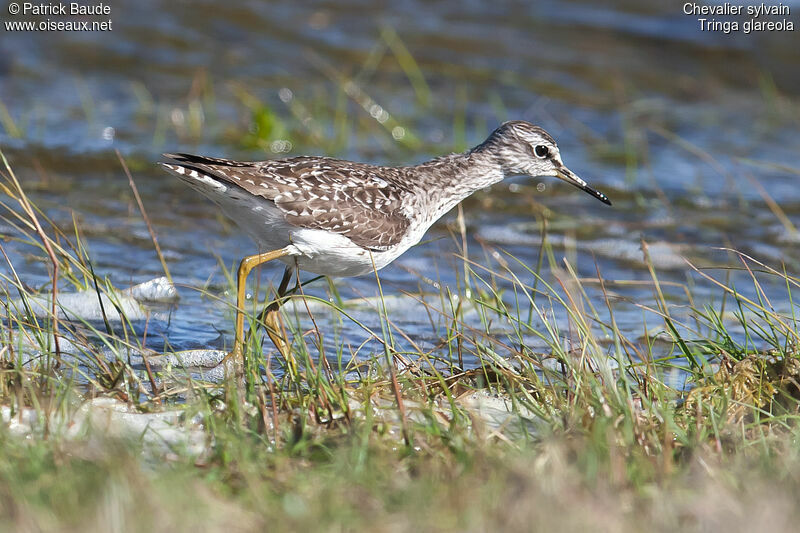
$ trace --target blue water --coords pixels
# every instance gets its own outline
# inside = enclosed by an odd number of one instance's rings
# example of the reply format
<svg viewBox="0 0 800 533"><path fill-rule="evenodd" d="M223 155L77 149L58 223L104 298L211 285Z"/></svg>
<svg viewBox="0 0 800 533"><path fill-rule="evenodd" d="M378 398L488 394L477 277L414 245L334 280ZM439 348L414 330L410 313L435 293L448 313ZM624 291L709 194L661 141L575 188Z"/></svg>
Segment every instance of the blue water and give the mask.
<svg viewBox="0 0 800 533"><path fill-rule="evenodd" d="M114 151L118 149L128 161L182 297L178 307L153 319L150 346L229 348L233 335L230 307L216 298L232 299L223 270L256 248L217 212L213 205L155 167L162 151L183 151L247 159L318 153L390 165L413 162L474 145L504 119L526 119L544 126L558 141L565 163L615 201L612 209L552 179L515 179L479 193L464 203L470 257L481 266L499 269L493 250L504 249L528 265L537 265L542 218L546 218L557 267L566 259L582 278L607 279L617 327L634 341L659 324L650 275L642 261L641 238L649 242L657 273L677 317L688 317L690 306L719 305L723 291L697 275L683 258L752 296L754 289L738 258L718 248L736 248L774 267L797 273L800 217L800 104L800 50L797 31L730 35L698 31L696 19L663 2L393 2L384 6L352 1L298 3L232 2L112 2L113 31L78 33L0 31L0 100L11 118L0 121L0 144L33 200L66 229L75 215L86 238L96 272L123 288L164 274ZM432 229L425 242L381 272L384 293L403 302L389 312L396 325L426 349L437 349L448 322L439 296L429 298L434 319L422 304L410 305L401 295L458 288L463 271L454 211ZM352 353L370 336L351 321L318 311L329 354L344 343ZM11 241L4 244L24 282L36 287L48 281L44 263L25 260L34 249ZM367 277L335 281L343 299L376 296L376 281ZM762 287L776 309L791 313L784 282L764 277ZM587 281L588 296L605 322L611 319L598 284ZM543 278L555 286L566 277L544 260ZM376 311L356 312L371 329L381 331ZM321 298L333 298L326 283L321 281L306 289ZM280 277L280 268L266 268L261 286ZM535 282L523 267L512 268L526 284ZM568 331L564 310L555 310L556 320ZM545 350L546 344L531 336L531 346ZM511 284L497 280L510 299ZM360 353L381 349L370 343ZM15 233L4 223L3 235Z"/></svg>

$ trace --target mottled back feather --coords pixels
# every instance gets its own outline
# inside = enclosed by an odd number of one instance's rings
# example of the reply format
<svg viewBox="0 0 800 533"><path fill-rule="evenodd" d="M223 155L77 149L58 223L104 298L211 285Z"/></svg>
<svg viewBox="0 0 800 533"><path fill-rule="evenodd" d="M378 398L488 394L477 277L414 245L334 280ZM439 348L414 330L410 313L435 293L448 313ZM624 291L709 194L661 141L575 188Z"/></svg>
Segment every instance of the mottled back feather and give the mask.
<svg viewBox="0 0 800 533"><path fill-rule="evenodd" d="M408 229L410 221L403 211L401 199L403 189L395 178L399 178L402 170L319 157L298 157L287 159L257 162L242 162L185 154L164 154L169 158L188 168L196 170L211 177L242 188L248 192L271 201L285 214L286 221L296 227L318 229L339 233L351 239L355 244L374 251L383 251L399 243Z"/></svg>

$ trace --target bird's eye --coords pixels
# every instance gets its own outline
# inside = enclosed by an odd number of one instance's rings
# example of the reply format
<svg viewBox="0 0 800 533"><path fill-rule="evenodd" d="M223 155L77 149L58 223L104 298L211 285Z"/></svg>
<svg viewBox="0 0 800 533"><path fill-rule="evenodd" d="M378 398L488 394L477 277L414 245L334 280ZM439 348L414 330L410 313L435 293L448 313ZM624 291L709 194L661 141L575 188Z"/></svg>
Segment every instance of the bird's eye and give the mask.
<svg viewBox="0 0 800 533"><path fill-rule="evenodd" d="M544 158L548 157L549 153L550 153L548 147L544 145L538 145L534 147L534 152L536 156L536 157L544 159Z"/></svg>

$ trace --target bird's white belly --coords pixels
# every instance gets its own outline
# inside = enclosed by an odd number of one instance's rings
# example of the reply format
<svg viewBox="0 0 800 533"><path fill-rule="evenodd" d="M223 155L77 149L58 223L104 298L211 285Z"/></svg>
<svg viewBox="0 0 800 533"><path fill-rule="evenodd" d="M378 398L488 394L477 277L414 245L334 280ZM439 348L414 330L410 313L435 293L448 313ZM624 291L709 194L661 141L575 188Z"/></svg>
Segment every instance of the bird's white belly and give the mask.
<svg viewBox="0 0 800 533"><path fill-rule="evenodd" d="M288 264L296 264L300 269L317 274L340 277L347 277L363 275L381 269L390 263L406 249L398 247L387 251L370 251L356 245L348 238L342 235L316 229L304 229L298 228L291 232L292 249L296 250L296 255L286 257L282 260Z"/></svg>

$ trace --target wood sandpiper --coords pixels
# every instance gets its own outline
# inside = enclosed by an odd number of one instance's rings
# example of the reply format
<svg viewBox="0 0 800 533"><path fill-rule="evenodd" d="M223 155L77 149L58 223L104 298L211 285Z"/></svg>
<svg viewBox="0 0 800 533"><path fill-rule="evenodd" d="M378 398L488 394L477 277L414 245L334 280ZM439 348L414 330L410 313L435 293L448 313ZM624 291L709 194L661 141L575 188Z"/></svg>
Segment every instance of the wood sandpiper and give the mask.
<svg viewBox="0 0 800 533"><path fill-rule="evenodd" d="M258 265L277 259L287 265L275 301L262 312L261 317L269 336L287 363L295 366L278 317L278 309L286 294L289 282L297 269L328 276L358 276L383 268L420 240L432 224L457 204L475 192L513 175L554 176L583 190L606 204L612 205L608 198L588 185L564 165L555 141L544 129L523 121L510 121L501 125L483 143L464 153L447 155L415 166L386 167L321 157L302 157L254 162L244 162L185 154L163 154L173 162L161 164L164 168L213 201L266 252L243 258L238 269L234 349L222 360L242 364L244 351L244 313L246 277Z"/></svg>

